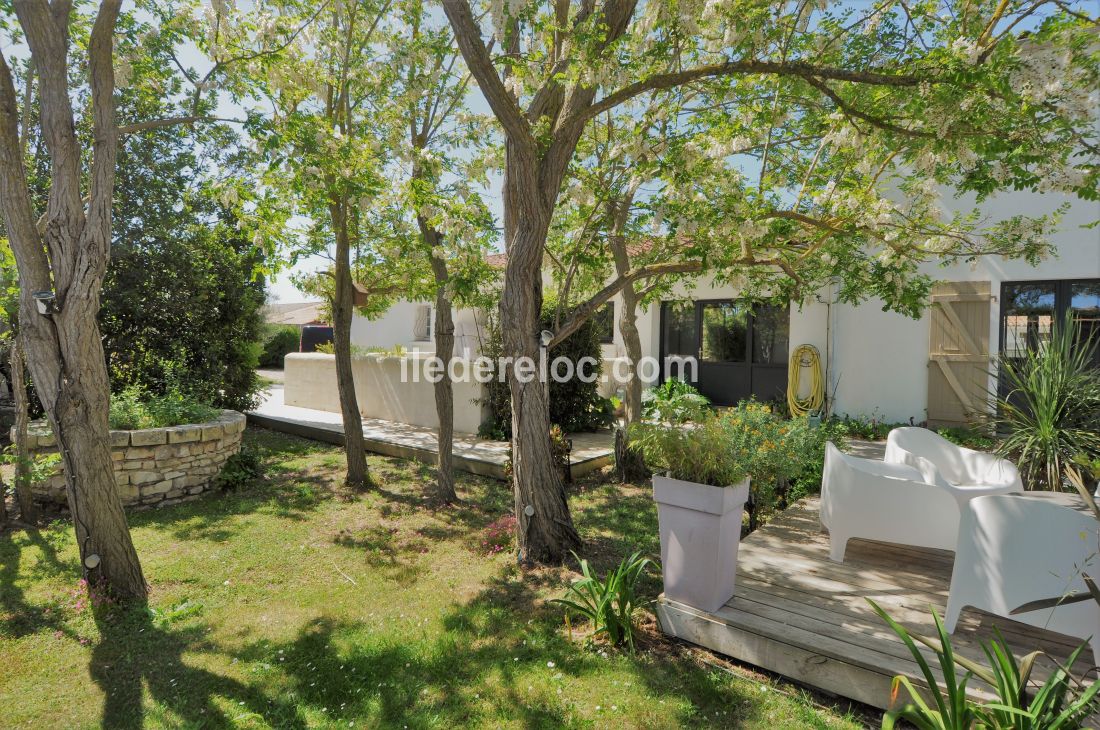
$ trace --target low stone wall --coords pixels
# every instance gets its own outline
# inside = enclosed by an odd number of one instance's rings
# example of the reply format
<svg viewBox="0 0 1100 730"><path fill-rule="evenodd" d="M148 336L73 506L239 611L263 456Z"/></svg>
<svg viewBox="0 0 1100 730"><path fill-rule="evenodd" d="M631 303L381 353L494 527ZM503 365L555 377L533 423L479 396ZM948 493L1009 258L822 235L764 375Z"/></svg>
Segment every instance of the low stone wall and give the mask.
<svg viewBox="0 0 1100 730"><path fill-rule="evenodd" d="M227 410L216 420L208 423L129 431L110 431L117 488L124 506L134 508L171 504L194 498L210 488L228 458L239 451L246 420L244 414ZM52 476L34 485L32 489L36 498L47 505L63 506L67 504L63 471L60 463ZM33 455L45 455L57 452L55 437L43 422L36 422L28 429L28 450Z"/></svg>

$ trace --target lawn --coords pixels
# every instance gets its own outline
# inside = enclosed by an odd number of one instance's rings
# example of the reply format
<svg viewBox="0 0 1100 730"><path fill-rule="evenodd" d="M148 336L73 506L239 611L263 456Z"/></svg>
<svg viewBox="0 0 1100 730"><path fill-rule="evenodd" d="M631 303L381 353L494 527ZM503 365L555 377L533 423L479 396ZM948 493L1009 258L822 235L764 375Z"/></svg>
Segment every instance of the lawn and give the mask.
<svg viewBox="0 0 1100 730"><path fill-rule="evenodd" d="M501 526L512 499L505 484L464 475L458 482L463 505L439 510L421 496L433 472L411 462L371 457L379 490L351 495L338 486L343 453L335 447L250 428L245 442L262 453L268 476L220 496L130 516L134 539L152 589L149 611L90 606L80 584L72 530L62 521L39 531L0 534L0 726L9 727L521 727L859 727L859 717L820 706L821 699L693 649L662 640L648 617L637 655L585 646L583 625L566 628L561 609L545 600L560 595L574 573L565 568L520 572ZM597 476L576 486L570 504L599 571L636 548L658 554L655 512L646 487L612 484ZM660 581L648 575L645 592L656 596Z"/></svg>

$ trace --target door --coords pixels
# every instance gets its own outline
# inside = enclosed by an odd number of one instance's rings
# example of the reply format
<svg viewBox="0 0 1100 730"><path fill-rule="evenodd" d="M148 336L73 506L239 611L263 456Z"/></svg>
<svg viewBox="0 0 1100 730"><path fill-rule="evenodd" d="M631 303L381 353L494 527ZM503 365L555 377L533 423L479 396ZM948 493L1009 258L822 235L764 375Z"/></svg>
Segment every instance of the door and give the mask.
<svg viewBox="0 0 1100 730"><path fill-rule="evenodd" d="M987 413L989 409L989 374L990 368L989 341L991 302L989 282L947 282L933 286L931 298L927 413L929 425L960 425L968 423Z"/></svg>
<svg viewBox="0 0 1100 730"><path fill-rule="evenodd" d="M661 358L663 366L662 379L678 374L667 369L669 357L694 358L696 362L694 385L716 405L732 405L751 397L764 401L784 396L787 385L787 366L789 351L789 307L753 304L735 300L709 300L690 302L663 302L661 312Z"/></svg>

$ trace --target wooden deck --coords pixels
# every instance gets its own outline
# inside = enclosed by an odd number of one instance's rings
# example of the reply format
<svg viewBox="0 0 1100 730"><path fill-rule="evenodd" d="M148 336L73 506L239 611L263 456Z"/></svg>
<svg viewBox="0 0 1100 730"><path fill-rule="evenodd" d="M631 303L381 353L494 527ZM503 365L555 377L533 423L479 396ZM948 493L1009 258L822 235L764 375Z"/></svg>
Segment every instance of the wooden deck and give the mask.
<svg viewBox="0 0 1100 730"><path fill-rule="evenodd" d="M873 599L911 632L935 636L930 607L944 615L954 555L950 552L857 540L849 542L844 564L829 561L829 538L819 524L817 498L805 499L741 542L736 594L719 612L708 613L662 598L657 609L664 632L785 676L797 682L883 709L889 704L891 679L902 672L920 683L920 670L904 645L872 610L865 598ZM1079 642L1073 638L965 609L952 640L957 652L975 660L986 661L979 642L990 640L994 621L1018 656L1040 647L1062 662ZM1082 677L1091 665L1091 652L1086 648L1073 673ZM971 691L976 697L989 696L989 688L971 679ZM1044 677L1053 665L1045 661L1040 671ZM927 651L931 666L938 668L934 655Z"/></svg>

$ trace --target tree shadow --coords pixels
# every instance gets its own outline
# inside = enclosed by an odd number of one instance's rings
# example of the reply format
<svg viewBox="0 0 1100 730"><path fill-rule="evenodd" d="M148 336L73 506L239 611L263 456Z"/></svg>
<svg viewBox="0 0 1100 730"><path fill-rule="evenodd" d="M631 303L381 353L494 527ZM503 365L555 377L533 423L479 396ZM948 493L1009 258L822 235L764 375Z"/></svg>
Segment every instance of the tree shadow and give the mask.
<svg viewBox="0 0 1100 730"><path fill-rule="evenodd" d="M305 728L306 724L293 706L282 700L276 701L258 689L231 678L184 662L183 653L216 649L205 638L205 628L200 625L173 632L154 619L154 614L143 604L119 608L100 604L93 609L101 640L93 649L89 669L90 675L104 693L101 726L105 728L143 728L147 721L143 695L146 687L153 701L175 717L166 720L171 725L185 727L229 727L250 716L261 718L271 726L283 728Z"/></svg>
<svg viewBox="0 0 1100 730"><path fill-rule="evenodd" d="M16 638L33 634L45 630L61 631L67 634L72 634L63 624L60 613L51 604L37 605L28 602L23 591L17 586L21 569L24 580L28 578L35 582L63 575L72 575L74 584L79 572L78 563L67 564L61 561L57 553L57 548L37 527L17 533L11 532L0 534L0 635ZM40 551L41 558L32 569L21 567L24 546L17 544L17 539L24 539Z"/></svg>

